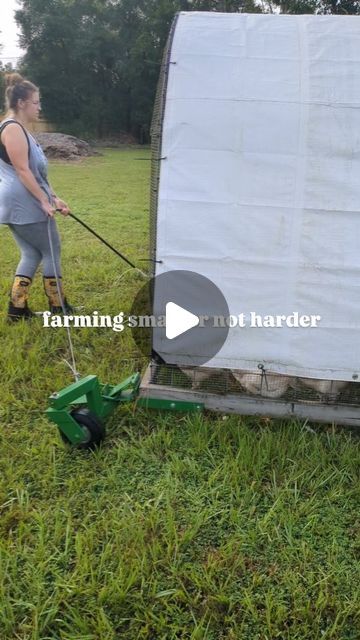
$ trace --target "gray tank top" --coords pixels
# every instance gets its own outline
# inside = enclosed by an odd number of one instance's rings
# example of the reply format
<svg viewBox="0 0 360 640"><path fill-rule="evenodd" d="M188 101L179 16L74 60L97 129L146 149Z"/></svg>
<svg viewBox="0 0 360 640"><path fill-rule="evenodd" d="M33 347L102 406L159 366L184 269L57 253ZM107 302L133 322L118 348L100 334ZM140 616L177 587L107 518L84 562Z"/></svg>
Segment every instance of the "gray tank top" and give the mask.
<svg viewBox="0 0 360 640"><path fill-rule="evenodd" d="M43 211L39 202L28 190L23 184L19 178L14 167L0 158L0 224L24 224L47 221L47 216ZM29 144L29 167L38 183L48 197L51 203L51 191L47 179L48 163L44 152L30 133L26 131ZM15 121L8 117L0 123L0 132L5 122Z"/></svg>

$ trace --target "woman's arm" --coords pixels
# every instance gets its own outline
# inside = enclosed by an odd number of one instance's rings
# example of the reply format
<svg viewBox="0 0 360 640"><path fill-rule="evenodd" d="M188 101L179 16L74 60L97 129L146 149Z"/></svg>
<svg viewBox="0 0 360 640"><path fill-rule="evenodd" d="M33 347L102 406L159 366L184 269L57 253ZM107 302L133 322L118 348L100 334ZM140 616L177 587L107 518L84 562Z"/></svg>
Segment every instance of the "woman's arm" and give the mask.
<svg viewBox="0 0 360 640"><path fill-rule="evenodd" d="M45 213L51 217L54 213L54 208L49 202L46 193L42 190L29 167L28 160L28 142L25 134L21 127L15 123L9 123L1 134L2 141L5 146L11 162L19 178L24 185L33 196L38 199Z"/></svg>
<svg viewBox="0 0 360 640"><path fill-rule="evenodd" d="M53 198L53 202L56 209L61 210L61 214L67 216L70 212L70 210L67 204L61 199L57 196L53 188L48 181L48 184L50 188L52 197Z"/></svg>
<svg viewBox="0 0 360 640"><path fill-rule="evenodd" d="M55 199L58 198L58 197L55 192L52 186L48 180L47 181L51 192L51 196Z"/></svg>

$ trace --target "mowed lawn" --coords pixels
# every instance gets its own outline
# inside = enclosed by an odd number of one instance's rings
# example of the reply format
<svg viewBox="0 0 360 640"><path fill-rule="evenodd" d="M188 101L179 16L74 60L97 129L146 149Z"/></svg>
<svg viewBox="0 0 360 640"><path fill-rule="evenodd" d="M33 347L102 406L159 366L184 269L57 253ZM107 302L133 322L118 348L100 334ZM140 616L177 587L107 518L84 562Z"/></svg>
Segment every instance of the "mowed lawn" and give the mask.
<svg viewBox="0 0 360 640"><path fill-rule="evenodd" d="M0 524L0 640L169 640L174 639L243 640L355 640L360 638L360 435L345 428L211 414L193 416L140 411L131 405L119 409L108 419L106 440L102 448L92 453L63 448L55 427L44 418L48 395L73 381L71 372L64 360L69 358L65 329L43 329L41 320L10 326L5 321L9 287L19 254L7 227L0 227L1 259ZM51 163L51 182L76 213L134 261L148 257L149 149L103 150L104 155L75 164ZM68 300L89 312L112 314L127 310L144 281L72 219L58 219L63 241L63 274ZM128 355L135 350L130 333L90 329L72 329L78 369L84 375L96 373L101 381L117 383L140 365ZM46 307L39 273L32 288L31 307L38 310Z"/></svg>

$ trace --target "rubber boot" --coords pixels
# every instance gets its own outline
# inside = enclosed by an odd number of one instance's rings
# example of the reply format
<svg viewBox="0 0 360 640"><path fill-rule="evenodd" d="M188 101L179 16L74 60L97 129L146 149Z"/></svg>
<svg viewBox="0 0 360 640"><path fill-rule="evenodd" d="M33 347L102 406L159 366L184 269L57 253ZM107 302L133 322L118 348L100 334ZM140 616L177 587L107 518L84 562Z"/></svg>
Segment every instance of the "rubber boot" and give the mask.
<svg viewBox="0 0 360 640"><path fill-rule="evenodd" d="M43 277L44 290L49 302L49 308L52 314L58 315L63 313L63 309L61 303L61 299L63 300L64 308L66 314L71 314L74 312L74 308L69 304L64 294L62 285L62 281L61 277L58 278L60 286L60 296L59 294L56 279L55 277L47 277Z"/></svg>
<svg viewBox="0 0 360 640"><path fill-rule="evenodd" d="M28 308L28 303L29 289L32 283L32 279L30 277L19 275L15 275L15 276L10 294L10 299L8 309L8 321L13 322L20 320L28 320L37 316Z"/></svg>

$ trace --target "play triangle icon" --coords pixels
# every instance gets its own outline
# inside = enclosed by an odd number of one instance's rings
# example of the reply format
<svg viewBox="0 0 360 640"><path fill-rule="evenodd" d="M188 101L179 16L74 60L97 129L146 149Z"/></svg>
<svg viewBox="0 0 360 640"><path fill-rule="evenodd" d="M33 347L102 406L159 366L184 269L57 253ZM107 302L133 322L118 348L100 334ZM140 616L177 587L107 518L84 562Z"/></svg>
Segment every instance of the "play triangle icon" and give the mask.
<svg viewBox="0 0 360 640"><path fill-rule="evenodd" d="M166 303L166 338L171 340L184 333L194 327L198 325L200 321L198 316L190 312L173 302Z"/></svg>

